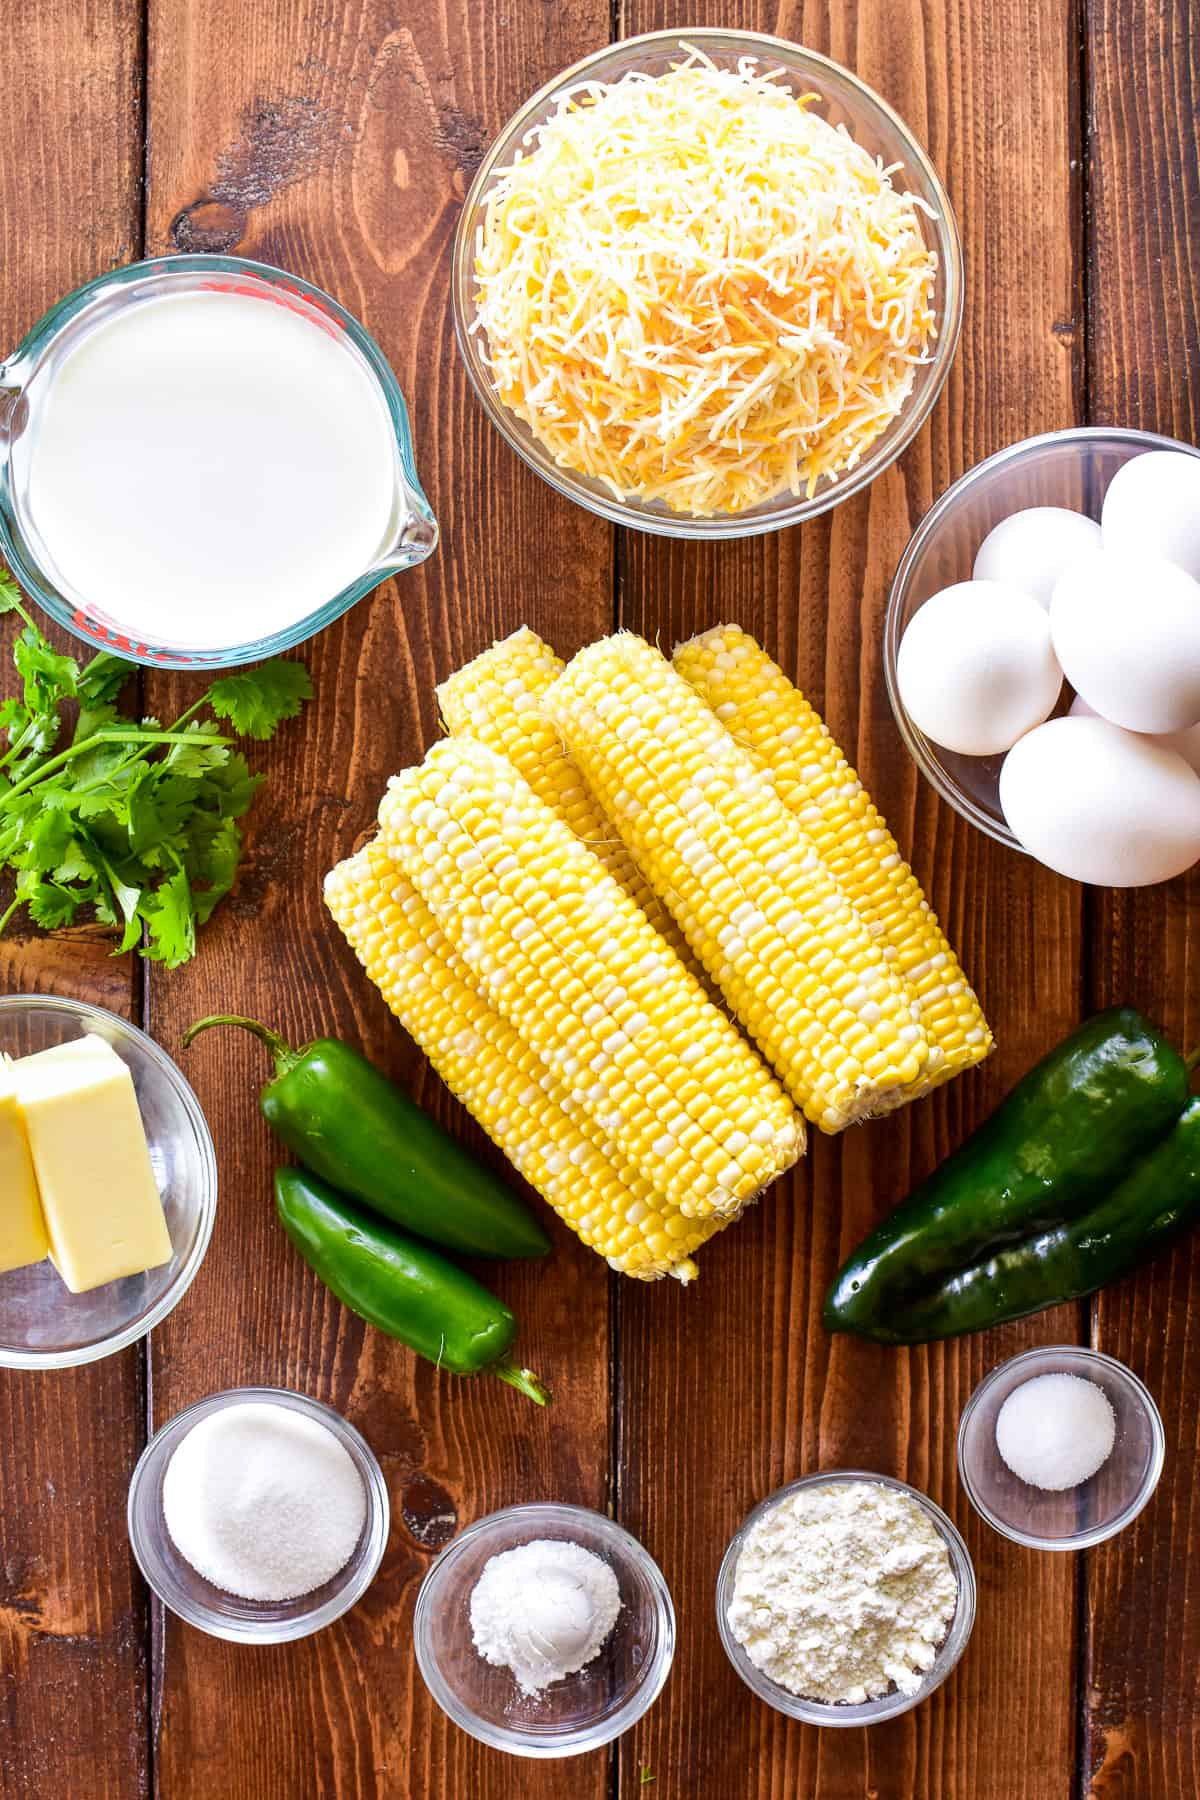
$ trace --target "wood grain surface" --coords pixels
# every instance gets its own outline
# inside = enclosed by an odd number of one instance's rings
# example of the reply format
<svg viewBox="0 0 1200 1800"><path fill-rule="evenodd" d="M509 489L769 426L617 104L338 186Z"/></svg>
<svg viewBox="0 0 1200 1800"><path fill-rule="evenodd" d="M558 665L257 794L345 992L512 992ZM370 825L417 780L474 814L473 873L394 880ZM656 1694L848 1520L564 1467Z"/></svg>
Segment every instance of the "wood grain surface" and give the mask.
<svg viewBox="0 0 1200 1800"><path fill-rule="evenodd" d="M264 1016L298 1041L326 1030L349 1037L485 1155L492 1155L391 1020L323 913L320 877L369 828L385 778L435 737L434 682L524 620L566 653L620 621L668 644L723 617L754 629L821 708L883 808L976 981L1000 1043L990 1064L900 1117L813 1147L800 1172L706 1252L696 1288L622 1282L561 1231L547 1265L489 1271L522 1320L521 1352L557 1389L549 1414L495 1383L444 1379L342 1311L286 1246L271 1215L272 1147L255 1105L267 1061L250 1039L210 1035L183 1058L219 1143L222 1195L211 1253L187 1300L142 1351L60 1376L0 1375L0 1796L186 1800L983 1800L1181 1800L1200 1791L1194 1579L1200 1250L1194 1243L1098 1303L928 1351L892 1352L822 1332L821 1293L842 1255L1084 1011L1127 997L1192 1044L1200 1039L1195 884L1092 900L968 829L914 774L887 708L878 651L888 581L912 527L956 474L1008 441L1088 416L1195 436L1200 428L1200 177L1196 160L1197 24L1185 1L1082 0L1066 12L1029 0L691 0L508 0L281 0L42 0L0 11L0 66L22 71L0 116L6 343L74 282L146 251L234 252L285 265L333 292L376 336L409 397L420 472L444 533L434 561L384 588L303 650L318 696L255 760L268 772L238 892L206 928L197 961L174 974L130 968L93 932L0 940L3 988L76 993L138 1015L171 1055L192 1017L230 1007ZM706 548L617 533L559 499L506 450L469 394L449 325L448 256L461 200L481 151L521 100L558 69L617 34L708 23L768 30L830 54L861 73L910 123L948 182L964 234L967 315L947 393L907 455L864 495L798 532ZM394 1510L387 1558L366 1600L320 1637L281 1650L224 1646L149 1608L125 1547L124 1486L146 1431L206 1392L254 1381L296 1386L345 1410L381 1456ZM929 1705L874 1732L812 1732L753 1702L723 1658L713 1616L713 1584L724 1543L752 1503L776 1485L816 1466L892 1471L933 1494L964 1529L979 1573L979 1622L965 1661ZM662 1563L680 1615L677 1663L661 1701L615 1750L568 1762L518 1765L450 1727L423 1690L411 1648L412 1602L434 1552L463 1524L510 1501L569 1499L614 1511ZM1085 1563L1019 1551L981 1526L956 1482L953 1447L961 1406L985 1371L1018 1347L1086 1333L1143 1373L1165 1410L1169 1459L1159 1495L1133 1530ZM148 711L187 705L198 683L157 673L144 684Z"/></svg>
<svg viewBox="0 0 1200 1800"><path fill-rule="evenodd" d="M1007 1547L974 1517L955 1479L955 1439L960 1409L990 1363L1049 1332L1074 1337L1075 1315L954 1345L900 1353L823 1332L819 1316L824 1290L844 1254L1078 1016L1079 893L999 850L935 803L904 755L888 708L878 650L889 579L919 516L957 473L1015 436L1073 421L1073 358L1053 328L1072 311L1078 279L1070 221L1077 207L1068 34L1033 0L1006 0L983 20L956 5L863 3L830 21L822 7L626 0L624 29L731 22L793 38L850 64L910 122L947 180L964 235L967 284L964 341L945 396L913 448L863 496L801 530L713 550L631 537L624 557L623 619L665 642L730 617L761 633L846 747L929 891L995 1026L1000 1047L987 1066L911 1112L832 1141L818 1137L789 1193L781 1184L705 1263L699 1287L680 1296L621 1290L622 1515L664 1558L667 1578L699 1617L681 1645L670 1696L623 1745L622 1788L633 1793L642 1761L658 1775L654 1795L819 1796L821 1800L965 1793L988 1800L1066 1793L1073 1752L1075 1692L1071 1657L1030 1655L1030 1618L1042 1643L1071 1643L1075 1588L1069 1566ZM945 1505L967 1536L984 1594L970 1657L930 1705L873 1731L816 1732L751 1704L731 1682L711 1611L719 1552L752 1503L783 1482L821 1466L877 1469L907 1479ZM996 1731L984 1696L1004 1693L1005 1729ZM717 1473L713 1441L735 1447ZM673 1372L665 1393L652 1376L665 1366ZM695 1346L712 1345L697 1379ZM1044 199L1031 205L1034 167ZM985 151L1000 136L1002 159Z"/></svg>
<svg viewBox="0 0 1200 1800"><path fill-rule="evenodd" d="M1081 1686L1084 1697L1082 1771L1094 1800L1167 1800L1200 1792L1200 1711L1196 1667L1200 1636L1200 1591L1189 1563L1200 1540L1200 1420L1195 1397L1200 1358L1200 1237L1193 1235L1151 1269L1098 1295L1091 1309L1092 1342L1127 1363L1147 1382L1163 1413L1166 1441L1165 1471L1153 1500L1130 1530L1086 1557L1089 1630ZM1090 141L1088 392L1090 417L1197 441L1200 434L1200 165L1197 160L1197 116L1200 103L1200 35L1195 14L1177 0L1144 14L1107 0L1089 0L1087 33ZM1089 976L1097 1005L1134 1000L1182 1046L1200 1044L1200 988L1196 965L1200 911L1200 876L1195 872L1165 887L1088 897Z"/></svg>
<svg viewBox="0 0 1200 1800"><path fill-rule="evenodd" d="M144 1441L143 1355L139 1346L100 1364L43 1375L0 1370L0 1794L14 1799L68 1792L104 1800L133 1800L148 1790L147 1600L125 1536L125 1493L130 1469ZM139 254L142 42L137 9L115 0L50 0L36 7L6 9L0 21L5 96L0 115L0 349L6 355L45 309L70 288ZM49 941L14 930L0 945L0 992L54 992L101 1004L128 1017L136 1008L131 958L112 960L106 935L83 929ZM0 653L3 693L12 692L11 622L5 619Z"/></svg>
<svg viewBox="0 0 1200 1800"><path fill-rule="evenodd" d="M169 1048L195 1015L231 1006L272 1019L297 1041L328 1030L354 1041L448 1119L454 1114L333 929L321 902L321 876L369 827L389 773L418 757L437 732L434 681L524 618L570 643L604 631L611 613L610 535L516 465L471 402L453 341L445 269L460 201L479 151L521 99L533 67L558 66L605 39L608 13L594 3L515 11L506 30L473 5L408 7L403 21L377 0L327 10L174 3L151 10L148 108L155 145L148 198L148 245L165 251L224 206L240 253L283 264L332 291L376 336L409 397L420 471L445 536L439 557L376 594L306 650L318 693L301 730L282 733L263 764L272 770L239 897L207 935L204 956L153 989L153 1026ZM394 1519L385 1569L362 1605L316 1640L248 1654L167 1622L156 1697L158 1787L173 1800L236 1800L262 1790L264 1758L274 1794L443 1794L495 1800L511 1794L512 1765L453 1728L427 1699L411 1650L412 1604L430 1558L459 1525L518 1499L550 1495L602 1507L609 1494L608 1271L596 1258L561 1250L550 1266L509 1265L488 1273L522 1320L521 1355L559 1390L547 1413L490 1378L456 1384L359 1323L322 1289L277 1230L270 1201L271 1144L254 1106L264 1058L248 1040L209 1038L187 1060L222 1147L222 1209L215 1246L187 1307L154 1336L153 1391L156 1420L215 1387L257 1380L304 1388L344 1410L382 1457ZM550 1772L544 1793L600 1798L607 1778L603 1758ZM184 690L177 680L150 682L151 708L170 711Z"/></svg>

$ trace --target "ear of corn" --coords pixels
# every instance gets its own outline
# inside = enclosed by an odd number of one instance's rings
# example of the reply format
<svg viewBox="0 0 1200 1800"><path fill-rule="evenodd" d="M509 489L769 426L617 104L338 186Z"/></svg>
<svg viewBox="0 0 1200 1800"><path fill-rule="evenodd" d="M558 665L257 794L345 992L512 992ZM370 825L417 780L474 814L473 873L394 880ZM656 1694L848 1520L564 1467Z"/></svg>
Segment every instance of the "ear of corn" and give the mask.
<svg viewBox="0 0 1200 1800"><path fill-rule="evenodd" d="M385 846L415 887L483 995L555 1076L573 1118L589 1121L654 1190L686 1216L733 1215L803 1152L803 1128L785 1095L729 1020L718 1011L623 889L511 765L474 740L449 738L434 746L422 765L393 778L379 814Z"/></svg>
<svg viewBox="0 0 1200 1800"><path fill-rule="evenodd" d="M377 839L332 870L325 880L325 903L392 1012L420 1047L440 1077L513 1164L577 1235L621 1272L649 1280L669 1273L686 1282L696 1275L693 1253L727 1222L716 1213L705 1219L687 1218L638 1177L622 1177L595 1130L584 1129L565 1109L560 1084L537 1056L483 998L410 882Z"/></svg>
<svg viewBox="0 0 1200 1800"><path fill-rule="evenodd" d="M705 703L659 652L627 632L581 650L547 694L545 705L596 797L620 831L646 878L670 908L702 965L808 1117L827 1133L908 1100L928 1058L928 1042L900 979L761 766L738 745Z"/></svg>
<svg viewBox="0 0 1200 1800"><path fill-rule="evenodd" d="M732 734L769 772L783 802L793 812L895 970L911 988L930 1047L930 1058L911 1092L912 1098L987 1057L993 1038L977 1000L914 875L885 822L816 711L749 634L734 626L719 626L675 648L674 665Z"/></svg>
<svg viewBox="0 0 1200 1800"><path fill-rule="evenodd" d="M630 894L652 924L690 966L692 958L670 914L641 875L622 840L591 795L582 775L540 705L546 691L562 672L565 663L529 627L523 627L467 663L436 690L443 721L452 735L471 737L506 758L544 802L556 811L580 840L598 856L614 879Z"/></svg>

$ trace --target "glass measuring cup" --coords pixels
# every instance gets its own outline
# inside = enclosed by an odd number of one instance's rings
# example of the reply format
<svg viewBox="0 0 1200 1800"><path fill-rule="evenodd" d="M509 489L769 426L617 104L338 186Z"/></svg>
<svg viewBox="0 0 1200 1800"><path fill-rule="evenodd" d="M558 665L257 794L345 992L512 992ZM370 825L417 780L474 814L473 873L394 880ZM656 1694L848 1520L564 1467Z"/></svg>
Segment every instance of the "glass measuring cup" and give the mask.
<svg viewBox="0 0 1200 1800"><path fill-rule="evenodd" d="M12 355L0 365L0 552L25 589L52 618L76 636L133 662L169 668L231 667L259 660L312 637L390 575L424 561L436 547L439 529L417 478L407 407L396 378L373 339L335 300L314 286L279 269L239 258L212 255L159 257L108 272L63 298L36 323ZM68 357L95 328L149 300L206 292L235 295L285 309L319 327L368 377L382 402L390 426L393 494L390 514L376 550L354 578L281 629L243 643L206 649L150 639L116 618L61 572L35 521L29 495L27 446ZM220 543L181 548L183 554L212 557L215 581L220 581Z"/></svg>

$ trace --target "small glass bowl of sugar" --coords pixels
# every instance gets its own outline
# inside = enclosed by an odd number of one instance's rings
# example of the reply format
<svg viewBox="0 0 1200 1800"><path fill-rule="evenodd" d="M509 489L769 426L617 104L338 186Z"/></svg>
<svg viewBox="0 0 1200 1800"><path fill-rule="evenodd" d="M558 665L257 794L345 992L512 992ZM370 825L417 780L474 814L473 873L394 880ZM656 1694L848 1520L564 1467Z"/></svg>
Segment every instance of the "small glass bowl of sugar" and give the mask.
<svg viewBox="0 0 1200 1800"><path fill-rule="evenodd" d="M337 1411L301 1393L269 1387L244 1387L213 1394L174 1415L150 1440L130 1480L127 1514L131 1543L142 1574L161 1602L186 1622L227 1641L261 1644L289 1642L320 1630L354 1606L374 1580L390 1531L388 1490L378 1461L362 1436ZM189 1556L248 1592L236 1593L205 1577ZM317 1584L298 1592L309 1570L317 1573ZM171 1462L182 1449L174 1480L172 1495ZM283 1592L290 1598L249 1597Z"/></svg>
<svg viewBox="0 0 1200 1800"><path fill-rule="evenodd" d="M1165 1443L1160 1413L1144 1384L1122 1363L1098 1351L1067 1345L1036 1349L1017 1356L993 1369L972 1395L962 1415L957 1442L960 1477L976 1510L1000 1533L1030 1548L1073 1551L1097 1544L1123 1530L1150 1500L1162 1471Z"/></svg>

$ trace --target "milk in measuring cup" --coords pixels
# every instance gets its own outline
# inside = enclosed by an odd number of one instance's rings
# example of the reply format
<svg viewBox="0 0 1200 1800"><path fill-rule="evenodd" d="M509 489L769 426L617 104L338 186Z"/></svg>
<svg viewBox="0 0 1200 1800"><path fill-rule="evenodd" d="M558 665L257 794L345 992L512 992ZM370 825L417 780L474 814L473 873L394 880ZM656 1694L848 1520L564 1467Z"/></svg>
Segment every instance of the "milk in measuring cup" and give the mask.
<svg viewBox="0 0 1200 1800"><path fill-rule="evenodd" d="M366 572L396 534L397 491L394 431L383 396L371 372L339 331L286 304L232 291L195 290L149 298L100 322L68 350L12 451L27 518L63 591L85 596L89 611L129 637L184 650L219 650L258 641L303 620Z"/></svg>

